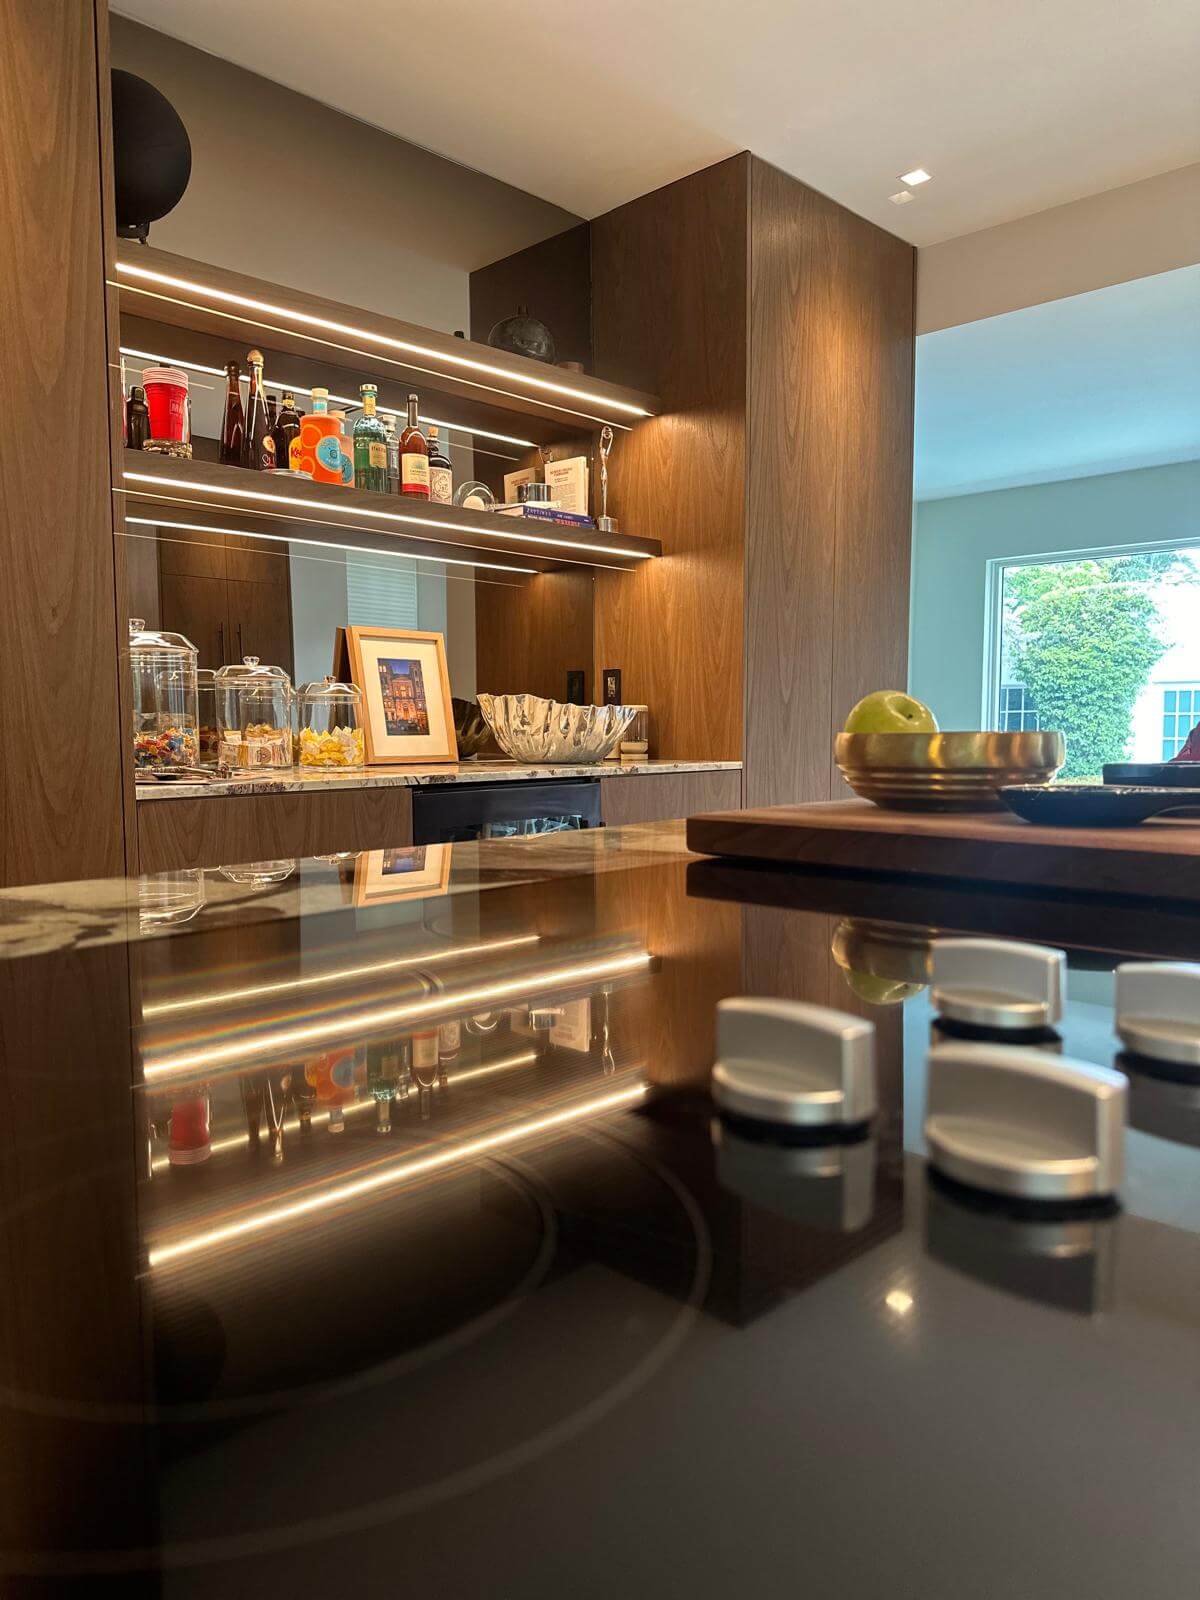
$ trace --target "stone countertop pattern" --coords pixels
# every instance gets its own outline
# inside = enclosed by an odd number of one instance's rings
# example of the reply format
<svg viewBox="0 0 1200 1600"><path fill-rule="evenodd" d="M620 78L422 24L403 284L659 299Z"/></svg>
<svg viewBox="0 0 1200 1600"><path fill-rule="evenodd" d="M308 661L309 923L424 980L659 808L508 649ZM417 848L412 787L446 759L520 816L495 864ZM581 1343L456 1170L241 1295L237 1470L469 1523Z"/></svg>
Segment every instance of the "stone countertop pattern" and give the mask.
<svg viewBox="0 0 1200 1600"><path fill-rule="evenodd" d="M376 766L355 771L290 768L254 776L239 776L207 782L143 782L135 787L138 802L188 798L281 793L449 785L488 782L544 780L587 777L602 779L742 769L741 761L687 761L649 760L641 762L539 765L525 765L510 761L489 760L421 766Z"/></svg>
<svg viewBox="0 0 1200 1600"><path fill-rule="evenodd" d="M382 850L297 860L284 882L256 886L230 881L227 868L191 869L133 879L118 878L25 886L0 891L0 960L22 959L58 950L81 949L243 927L266 922L314 918L353 911L355 874ZM414 854L435 851L449 852L444 887L431 888L425 898L478 893L519 884L644 868L689 856L683 820L550 834L531 838L464 842L409 848ZM170 882L196 893L197 907L176 923L162 923L145 914L156 888ZM394 906L379 902L362 909L368 917L408 916L415 896L407 895Z"/></svg>

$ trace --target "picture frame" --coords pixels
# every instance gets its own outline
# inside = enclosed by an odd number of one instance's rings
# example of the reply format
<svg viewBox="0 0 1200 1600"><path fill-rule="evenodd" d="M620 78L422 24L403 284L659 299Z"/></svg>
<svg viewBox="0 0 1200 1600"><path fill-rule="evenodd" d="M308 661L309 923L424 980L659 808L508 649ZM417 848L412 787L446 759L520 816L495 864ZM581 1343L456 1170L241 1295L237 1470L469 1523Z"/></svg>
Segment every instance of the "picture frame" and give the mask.
<svg viewBox="0 0 1200 1600"><path fill-rule="evenodd" d="M365 626L346 627L345 642L349 658L351 679L363 694L365 760L368 765L420 765L457 762L458 755L444 637L441 633Z"/></svg>
<svg viewBox="0 0 1200 1600"><path fill-rule="evenodd" d="M450 844L430 844L421 846L363 851L357 856L354 866L353 905L358 908L394 903L446 894L448 889L452 850Z"/></svg>

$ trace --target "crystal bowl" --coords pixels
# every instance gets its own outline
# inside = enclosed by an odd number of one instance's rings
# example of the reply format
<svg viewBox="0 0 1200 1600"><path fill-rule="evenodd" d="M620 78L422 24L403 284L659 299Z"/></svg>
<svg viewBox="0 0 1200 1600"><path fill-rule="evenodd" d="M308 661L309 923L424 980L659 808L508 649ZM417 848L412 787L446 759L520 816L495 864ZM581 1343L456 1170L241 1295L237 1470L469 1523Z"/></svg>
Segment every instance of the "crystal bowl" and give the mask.
<svg viewBox="0 0 1200 1600"><path fill-rule="evenodd" d="M842 776L856 793L884 809L915 811L966 811L1001 810L1005 807L999 792L1003 786L1049 782L1065 761L1065 741L1058 732L949 732L932 733L839 733L835 741L835 759Z"/></svg>
<svg viewBox="0 0 1200 1600"><path fill-rule="evenodd" d="M514 760L531 764L588 764L602 762L620 740L636 716L636 706L588 706L565 704L527 694L496 696L480 692L478 702L500 748Z"/></svg>

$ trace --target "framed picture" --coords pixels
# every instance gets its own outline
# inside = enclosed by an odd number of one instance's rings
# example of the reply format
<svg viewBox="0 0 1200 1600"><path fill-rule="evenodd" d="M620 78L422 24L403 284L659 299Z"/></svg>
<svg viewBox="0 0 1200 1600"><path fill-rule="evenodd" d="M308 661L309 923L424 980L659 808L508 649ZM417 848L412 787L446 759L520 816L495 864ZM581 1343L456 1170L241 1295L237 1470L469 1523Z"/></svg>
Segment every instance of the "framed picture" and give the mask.
<svg viewBox="0 0 1200 1600"><path fill-rule="evenodd" d="M345 629L352 679L363 693L365 753L367 764L437 763L457 761L457 747L443 635L436 633L358 626Z"/></svg>
<svg viewBox="0 0 1200 1600"><path fill-rule="evenodd" d="M375 850L360 852L355 862L354 877L354 904L358 907L391 903L447 893L449 879L452 847L446 843L404 848Z"/></svg>

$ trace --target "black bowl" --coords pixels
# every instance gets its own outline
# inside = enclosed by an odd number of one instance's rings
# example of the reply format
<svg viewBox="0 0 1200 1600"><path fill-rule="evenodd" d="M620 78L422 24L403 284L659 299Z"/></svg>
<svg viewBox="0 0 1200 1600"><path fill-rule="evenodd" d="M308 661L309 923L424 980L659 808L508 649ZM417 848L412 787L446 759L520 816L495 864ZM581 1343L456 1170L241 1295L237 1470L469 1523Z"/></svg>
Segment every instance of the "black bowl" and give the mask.
<svg viewBox="0 0 1200 1600"><path fill-rule="evenodd" d="M1162 813L1178 810L1200 812L1200 787L1193 789L1051 784L1007 786L998 791L1006 806L1028 822L1050 826L1107 827L1134 826Z"/></svg>
<svg viewBox="0 0 1200 1600"><path fill-rule="evenodd" d="M1103 769L1104 785L1200 788L1200 762L1154 762L1150 763L1118 763L1106 764Z"/></svg>

